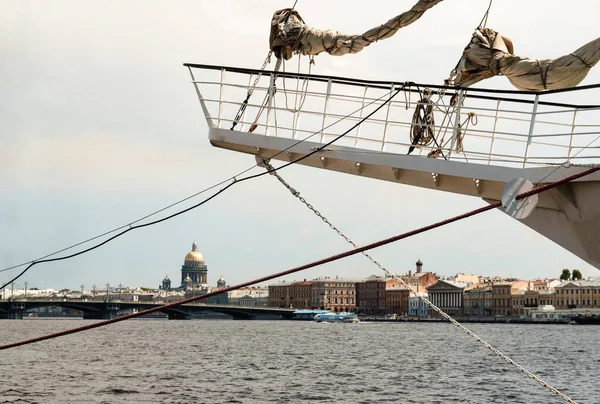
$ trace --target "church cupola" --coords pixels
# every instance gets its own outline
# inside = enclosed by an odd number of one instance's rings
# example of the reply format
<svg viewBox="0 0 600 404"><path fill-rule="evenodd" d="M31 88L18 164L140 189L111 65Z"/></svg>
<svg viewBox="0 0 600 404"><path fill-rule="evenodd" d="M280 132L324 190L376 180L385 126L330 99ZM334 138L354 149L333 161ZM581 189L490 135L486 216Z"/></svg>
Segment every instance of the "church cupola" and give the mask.
<svg viewBox="0 0 600 404"><path fill-rule="evenodd" d="M164 290L169 291L171 288L171 282L167 275L166 275L162 282L162 284L161 289Z"/></svg>
<svg viewBox="0 0 600 404"><path fill-rule="evenodd" d="M222 275L221 275L217 282L217 286L218 288L222 288L226 287L226 283Z"/></svg>
<svg viewBox="0 0 600 404"><path fill-rule="evenodd" d="M421 273L422 271L423 262L419 259L416 263L416 273Z"/></svg>
<svg viewBox="0 0 600 404"><path fill-rule="evenodd" d="M184 259L184 263L181 268L181 287L185 289L194 287L195 288L205 286L207 283L207 274L208 270L203 255L198 251L198 247L195 239L192 244L192 249L186 255ZM188 285L187 278L191 279Z"/></svg>

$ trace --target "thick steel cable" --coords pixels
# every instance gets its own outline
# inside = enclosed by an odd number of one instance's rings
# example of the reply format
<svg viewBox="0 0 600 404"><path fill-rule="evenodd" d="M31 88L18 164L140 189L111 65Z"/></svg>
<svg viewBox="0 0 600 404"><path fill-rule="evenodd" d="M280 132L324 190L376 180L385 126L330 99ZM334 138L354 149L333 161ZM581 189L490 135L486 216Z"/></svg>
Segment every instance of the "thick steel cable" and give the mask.
<svg viewBox="0 0 600 404"><path fill-rule="evenodd" d="M130 225L121 227L122 228L127 227L127 228L102 242L86 249L66 256L55 258L38 260L30 263L24 270L7 282L0 286L0 290L4 288L21 277L33 266L40 263L60 261L72 258L83 254L98 248L111 241L133 230L151 226L173 218L201 206L227 190L235 184L257 178L267 174L267 171L259 174L248 176L238 180L235 176L230 183L209 197L198 203L187 208L160 219L150 222L134 226ZM309 153L297 159L278 167L277 171L299 162L319 152L354 130L395 98L399 92L403 90L406 85L402 87L379 98L380 100L389 95L378 107L361 119L350 128L330 141L316 148ZM299 141L274 155L277 156L296 145L301 143L324 130L324 129L317 131L307 138ZM244 171L245 173L258 165L258 164ZM331 124L332 125L346 118L347 116ZM375 99L371 104L377 101ZM220 183L223 184L227 180Z"/></svg>
<svg viewBox="0 0 600 404"><path fill-rule="evenodd" d="M425 303L435 311L442 317L450 322L463 332L488 349L493 353L514 367L518 370L544 387L562 399L570 403L575 403L575 401L532 372L528 370L497 349L460 323L433 303L428 299L421 295L412 287L382 264L365 250L361 253L366 257L386 274L387 277L394 279L413 293L417 298ZM295 197L340 236L355 248L361 247L336 226L332 223L311 204L294 188L279 175L268 161L262 160L262 165L286 187L291 193Z"/></svg>
<svg viewBox="0 0 600 404"><path fill-rule="evenodd" d="M291 274L361 253L368 250L376 248L455 222L474 216L501 206L501 201L427 226L426 226L341 253L281 272L270 275L203 295L190 298L130 314L124 316L54 333L0 346L0 350L4 350L55 338L96 328L123 321L156 312L176 307L185 304L194 302L224 293ZM600 168L593 168L518 195L515 199L519 200L542 192L568 182L591 174L600 170Z"/></svg>

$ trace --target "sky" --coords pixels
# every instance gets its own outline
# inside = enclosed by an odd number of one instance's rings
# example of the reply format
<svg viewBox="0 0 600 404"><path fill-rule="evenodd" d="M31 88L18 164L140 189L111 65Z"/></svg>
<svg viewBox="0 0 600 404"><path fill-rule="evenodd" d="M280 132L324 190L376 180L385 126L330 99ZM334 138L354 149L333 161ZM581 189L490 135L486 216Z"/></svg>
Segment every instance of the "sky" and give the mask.
<svg viewBox="0 0 600 404"><path fill-rule="evenodd" d="M222 180L254 164L254 157L212 147L207 140L208 130L184 62L259 68L268 52L269 23L274 10L292 6L292 1L261 0L179 1L107 1L101 2L4 0L0 22L0 269L26 262L130 222ZM159 225L130 232L97 250L69 260L35 266L15 284L41 288L72 288L113 285L156 287L166 274L177 283L184 257L195 239L208 265L208 282L213 285L221 274L232 285L348 250L347 244L289 194L272 176L266 176L234 187L202 207ZM371 253L395 273L406 273L420 257L425 269L447 277L459 272L528 279L559 276L562 268L579 268L585 276L600 276L600 272L561 247L500 212L494 211L378 249ZM280 174L320 211L361 245L486 205L479 199L292 165ZM358 54L341 57L318 55L312 73L382 80L441 83L455 64L487 7L488 1L445 0L392 38L376 43ZM567 20L563 0L504 0L494 2L487 25L514 40L516 54L536 58L553 58L566 54L598 36L597 24L600 2L592 0L571 1ZM354 0L300 0L296 8L310 26L358 34L412 7L413 0L376 1L376 8ZM380 271L364 257L356 256L290 276L286 280L333 276L358 280ZM512 88L504 77L487 80L486 87ZM594 68L582 84L600 83L600 67ZM2 283L16 274L15 270L0 273ZM200 201L198 196L180 207Z"/></svg>

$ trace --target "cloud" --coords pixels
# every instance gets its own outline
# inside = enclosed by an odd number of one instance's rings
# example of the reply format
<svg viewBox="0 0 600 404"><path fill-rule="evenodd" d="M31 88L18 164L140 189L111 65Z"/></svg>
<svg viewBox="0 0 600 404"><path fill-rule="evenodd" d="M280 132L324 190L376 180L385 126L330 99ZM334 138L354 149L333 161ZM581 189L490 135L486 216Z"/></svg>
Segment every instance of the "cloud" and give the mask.
<svg viewBox="0 0 600 404"><path fill-rule="evenodd" d="M197 165L197 154L193 148L166 147L161 145L103 133L86 133L79 136L37 139L32 142L23 143L2 152L0 166L4 167L0 172L0 177L4 183L11 183L15 186L53 190L64 190L75 189L96 192L120 193L153 192L149 185L161 185L161 193L167 188L176 189L185 184L187 175ZM199 185L193 184L190 189L196 189Z"/></svg>

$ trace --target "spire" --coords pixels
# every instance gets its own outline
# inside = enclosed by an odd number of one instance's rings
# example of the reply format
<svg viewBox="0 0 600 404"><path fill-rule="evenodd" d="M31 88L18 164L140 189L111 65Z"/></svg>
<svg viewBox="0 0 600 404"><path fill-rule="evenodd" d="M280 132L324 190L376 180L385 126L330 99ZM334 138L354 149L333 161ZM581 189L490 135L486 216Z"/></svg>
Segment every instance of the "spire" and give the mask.
<svg viewBox="0 0 600 404"><path fill-rule="evenodd" d="M197 251L197 244L195 238L194 241L192 245L192 251Z"/></svg>

